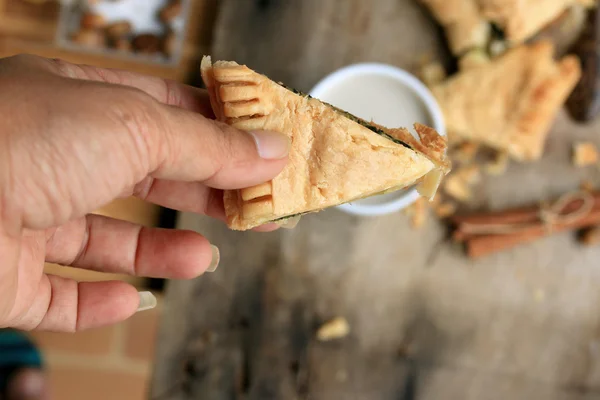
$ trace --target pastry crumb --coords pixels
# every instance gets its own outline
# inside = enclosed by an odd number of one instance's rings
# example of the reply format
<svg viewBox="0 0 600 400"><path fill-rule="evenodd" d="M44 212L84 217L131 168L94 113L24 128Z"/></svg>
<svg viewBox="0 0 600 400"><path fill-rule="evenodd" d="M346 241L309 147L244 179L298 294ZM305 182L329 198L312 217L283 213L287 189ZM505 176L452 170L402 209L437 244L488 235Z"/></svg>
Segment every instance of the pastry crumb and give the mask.
<svg viewBox="0 0 600 400"><path fill-rule="evenodd" d="M456 200L463 202L469 201L472 197L472 192L470 186L476 184L480 181L481 177L480 167L476 165L470 165L472 166L463 167L459 169L453 174L446 178L444 188L445 192Z"/></svg>
<svg viewBox="0 0 600 400"><path fill-rule="evenodd" d="M507 152L497 152L493 160L487 163L484 168L485 172L489 175L497 176L501 175L505 173L508 167L509 161L509 156Z"/></svg>
<svg viewBox="0 0 600 400"><path fill-rule="evenodd" d="M457 171L457 175L460 175L468 184L472 185L480 182L481 178L481 168L477 165L472 165L460 169Z"/></svg>
<svg viewBox="0 0 600 400"><path fill-rule="evenodd" d="M573 164L578 167L586 166L595 164L598 162L599 158L598 150L595 144L591 142L577 142L573 147Z"/></svg>
<svg viewBox="0 0 600 400"><path fill-rule="evenodd" d="M472 196L472 193L470 188L466 181L457 175L453 175L448 177L445 182L444 189L447 194L456 200L462 202L466 202L470 200Z"/></svg>
<svg viewBox="0 0 600 400"><path fill-rule="evenodd" d="M443 81L446 77L446 72L442 64L438 62L432 62L422 67L421 72L422 79L425 84L429 86L429 85L433 85Z"/></svg>
<svg viewBox="0 0 600 400"><path fill-rule="evenodd" d="M347 320L343 317L337 317L322 325L318 330L316 336L319 341L327 341L344 338L349 334L350 330L350 326Z"/></svg>
<svg viewBox="0 0 600 400"><path fill-rule="evenodd" d="M472 142L464 142L457 146L457 147L452 154L452 158L460 163L464 164L468 164L472 162L475 158L480 147L478 143Z"/></svg>
<svg viewBox="0 0 600 400"><path fill-rule="evenodd" d="M434 207L434 211L438 217L443 219L455 214L457 208L456 204L449 202L445 202L440 204L436 207Z"/></svg>

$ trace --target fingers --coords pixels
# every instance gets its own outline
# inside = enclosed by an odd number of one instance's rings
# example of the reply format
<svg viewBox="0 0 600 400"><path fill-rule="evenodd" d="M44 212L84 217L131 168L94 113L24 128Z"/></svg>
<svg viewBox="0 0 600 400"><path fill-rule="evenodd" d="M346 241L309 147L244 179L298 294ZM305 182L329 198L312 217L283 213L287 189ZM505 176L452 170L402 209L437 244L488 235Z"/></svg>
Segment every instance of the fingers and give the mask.
<svg viewBox="0 0 600 400"><path fill-rule="evenodd" d="M178 107L201 114L210 118L214 117L207 90L189 86L178 82L117 69L109 69L86 65L78 65L56 59L52 60L44 59L53 72L61 76L69 78L95 81L127 86L141 90L160 102L172 106Z"/></svg>
<svg viewBox="0 0 600 400"><path fill-rule="evenodd" d="M59 75L71 78L97 81L128 86L141 90L165 105L172 106L169 121L173 122L174 137L184 137L183 131L199 137L195 144L207 145L204 153L197 153L198 147L187 147L193 143L181 140L174 153L179 157L182 153L176 150L188 149L192 156L197 158L202 157L209 159L217 155L225 157L238 155L230 160L229 165L239 164L237 170L214 177L208 184L212 183L221 189L231 186L243 187L248 182L247 186L262 183L277 174L283 165L281 159L286 158L290 145L289 139L282 135L258 132L252 136L252 141L246 135L224 125L217 126L211 121L174 110L173 108L183 109L209 117L214 117L207 91L176 82L115 69L106 69L85 65L76 65L60 60L51 60L51 66ZM270 163L263 163L265 168L259 168L255 171L244 168L254 161L275 160L280 162ZM160 171L165 173L167 179L185 179L179 174L185 172L171 169ZM222 160L214 160L212 172L216 173L218 168L224 168ZM245 174L232 180L231 175L245 170ZM189 131L180 125L184 122L188 122ZM212 138L212 143L201 143ZM254 146L249 146L249 142L254 142ZM263 170L269 171L260 175ZM221 139L214 135L222 135ZM179 117L183 119L180 124ZM187 114L188 118L182 117ZM256 158L257 149L259 154Z"/></svg>
<svg viewBox="0 0 600 400"><path fill-rule="evenodd" d="M60 332L74 332L118 323L132 316L137 310L141 302L141 296L134 287L124 282L119 281L99 282L77 282L73 280L50 275L44 275L38 288L38 294L34 299L33 303L22 317L11 326L24 330L31 330L35 329Z"/></svg>
<svg viewBox="0 0 600 400"><path fill-rule="evenodd" d="M219 261L218 250L210 245L207 239L196 232L142 227L128 222L96 215L89 215L84 218L72 221L48 233L46 248L46 261L75 267L103 272L172 279L189 279L199 276L207 270L216 268Z"/></svg>
<svg viewBox="0 0 600 400"><path fill-rule="evenodd" d="M134 194L142 199L168 208L186 212L191 212L206 215L222 221L226 221L226 217L223 202L223 191L211 188L201 183L195 182L181 182L153 179L149 178L143 182L134 189ZM257 232L270 232L281 228L278 224L271 223L252 229Z"/></svg>
<svg viewBox="0 0 600 400"><path fill-rule="evenodd" d="M223 191L211 188L200 182L181 182L148 178L143 181L134 188L133 195L149 202L168 208L185 212L191 212L210 216L210 217L225 221L225 215L223 203Z"/></svg>
<svg viewBox="0 0 600 400"><path fill-rule="evenodd" d="M279 174L286 164L291 142L286 135L274 132L258 131L249 133L236 129L225 124L209 120L201 116L172 107L165 107L163 130L161 140L163 146L159 165L151 175L156 178L183 181L198 181L219 189L236 189L256 185L270 180Z"/></svg>
<svg viewBox="0 0 600 400"><path fill-rule="evenodd" d="M2 254L2 267L0 267L0 293L2 294L0 304L0 329L2 328L2 324L10 315L15 305L15 300L17 297L17 289L19 281L19 275L17 270L13 266L18 265L21 251L21 237L13 237L3 232L3 227L0 223L0 254Z"/></svg>
<svg viewBox="0 0 600 400"><path fill-rule="evenodd" d="M251 134L209 119L197 113L157 101L161 96L171 103L175 95L150 95L140 90L97 82L88 82L42 77L30 70L19 82L27 82L37 76L36 85L22 85L23 98L32 106L19 117L33 122L27 133L32 139L16 141L9 160L15 187L10 201L19 205L13 219L16 229L25 228L40 230L60 225L71 219L80 217L112 200L147 177L174 181L201 182L218 189L237 189L266 182L278 175L287 163L290 141L285 135L272 132L255 132ZM132 78L128 83L146 87ZM57 98L54 94L59 91L62 95ZM18 161L31 159L37 162ZM26 145L35 142L36 146Z"/></svg>

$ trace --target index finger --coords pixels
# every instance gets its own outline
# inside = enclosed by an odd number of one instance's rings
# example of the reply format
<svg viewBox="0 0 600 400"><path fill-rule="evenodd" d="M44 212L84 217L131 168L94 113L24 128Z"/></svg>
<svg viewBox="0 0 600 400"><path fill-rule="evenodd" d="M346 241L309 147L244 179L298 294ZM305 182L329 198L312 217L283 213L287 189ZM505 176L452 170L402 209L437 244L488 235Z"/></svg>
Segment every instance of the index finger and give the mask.
<svg viewBox="0 0 600 400"><path fill-rule="evenodd" d="M88 80L131 87L143 91L161 103L199 113L208 118L215 118L211 107L208 92L204 89L196 88L176 81L145 75L123 70L102 68L88 65L73 64L59 59L47 60L53 72L63 77L75 79Z"/></svg>

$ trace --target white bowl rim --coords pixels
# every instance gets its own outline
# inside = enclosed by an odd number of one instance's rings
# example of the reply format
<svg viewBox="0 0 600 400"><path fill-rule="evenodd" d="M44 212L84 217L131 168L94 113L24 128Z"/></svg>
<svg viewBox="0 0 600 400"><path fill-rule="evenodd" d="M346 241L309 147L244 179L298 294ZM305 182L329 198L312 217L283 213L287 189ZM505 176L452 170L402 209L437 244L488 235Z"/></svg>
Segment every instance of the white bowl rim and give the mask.
<svg viewBox="0 0 600 400"><path fill-rule="evenodd" d="M424 104L427 112L431 118L432 127L441 135L447 135L442 111L429 89L416 77L410 73L398 67L387 64L369 62L371 63L359 63L348 65L337 70L326 76L315 85L309 94L317 99L333 85L352 76L363 74L378 74L392 78L407 86ZM414 186L398 197L382 203L374 204L344 203L335 207L350 214L365 216L377 216L389 214L402 210L416 201L420 196Z"/></svg>

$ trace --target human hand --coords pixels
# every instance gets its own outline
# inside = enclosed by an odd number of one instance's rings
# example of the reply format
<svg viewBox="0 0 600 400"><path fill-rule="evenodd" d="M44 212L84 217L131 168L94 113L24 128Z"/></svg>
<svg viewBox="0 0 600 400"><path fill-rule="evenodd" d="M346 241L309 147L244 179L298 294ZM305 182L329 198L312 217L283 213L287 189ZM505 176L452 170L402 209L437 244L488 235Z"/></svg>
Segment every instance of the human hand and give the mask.
<svg viewBox="0 0 600 400"><path fill-rule="evenodd" d="M203 236L194 232L148 228L90 213L116 198L133 195L165 207L204 214L221 219L225 218L220 190L247 187L270 180L280 172L286 163L290 144L286 136L271 132L246 133L213 120L207 93L202 90L163 80L121 71L107 70L30 56L18 56L0 60L0 245L0 326L31 330L75 331L120 322L145 305L133 286L119 281L82 283L43 273L44 261L86 269L151 277L184 279L196 277L218 261L218 253Z"/></svg>

